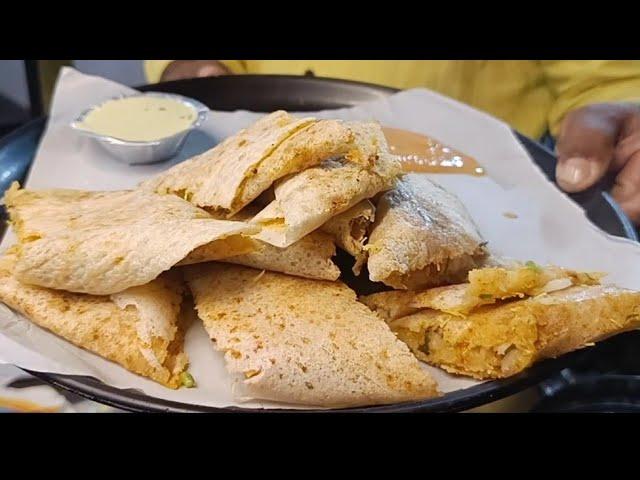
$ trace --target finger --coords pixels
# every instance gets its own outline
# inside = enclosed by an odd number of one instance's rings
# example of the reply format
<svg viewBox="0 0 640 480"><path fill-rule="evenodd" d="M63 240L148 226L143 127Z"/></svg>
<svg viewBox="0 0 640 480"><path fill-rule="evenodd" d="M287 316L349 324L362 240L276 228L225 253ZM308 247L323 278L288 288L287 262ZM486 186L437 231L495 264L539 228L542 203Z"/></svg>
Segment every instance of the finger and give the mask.
<svg viewBox="0 0 640 480"><path fill-rule="evenodd" d="M177 60L170 63L165 69L161 77L161 81L173 81L191 78L195 75L194 72L197 67L197 61L189 61Z"/></svg>
<svg viewBox="0 0 640 480"><path fill-rule="evenodd" d="M616 142L623 123L624 117L617 105L605 104L585 107L570 113L563 122L556 149L558 154L558 162L556 168L556 176L557 182L562 189L568 192L576 192L584 190L597 182L607 171L613 158Z"/></svg>
<svg viewBox="0 0 640 480"><path fill-rule="evenodd" d="M618 174L611 192L613 197L621 206L626 203L634 203L636 198L640 195L640 149L629 157L624 167Z"/></svg>
<svg viewBox="0 0 640 480"><path fill-rule="evenodd" d="M638 111L629 117L625 123L622 133L614 154L614 162L613 164L616 170L621 169L636 152L640 150L640 108Z"/></svg>
<svg viewBox="0 0 640 480"><path fill-rule="evenodd" d="M210 64L206 64L199 67L196 74L197 77L202 77L215 76L220 74L220 70L217 66Z"/></svg>
<svg viewBox="0 0 640 480"><path fill-rule="evenodd" d="M231 73L225 65L219 61L203 61L200 65L197 74L198 77L216 76L223 75Z"/></svg>
<svg viewBox="0 0 640 480"><path fill-rule="evenodd" d="M165 69L161 78L164 81L171 81L199 77L203 77L214 76L229 73L225 66L216 60L178 60L170 63Z"/></svg>
<svg viewBox="0 0 640 480"><path fill-rule="evenodd" d="M640 193L634 197L630 198L623 202L619 203L619 205L627 215L632 222L636 225L640 225Z"/></svg>

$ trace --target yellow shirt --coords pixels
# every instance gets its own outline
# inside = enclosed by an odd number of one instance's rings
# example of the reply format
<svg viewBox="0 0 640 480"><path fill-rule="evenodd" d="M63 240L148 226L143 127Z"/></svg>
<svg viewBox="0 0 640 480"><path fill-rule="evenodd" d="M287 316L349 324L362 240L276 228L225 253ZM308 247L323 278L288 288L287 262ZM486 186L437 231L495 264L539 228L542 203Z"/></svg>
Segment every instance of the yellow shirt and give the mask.
<svg viewBox="0 0 640 480"><path fill-rule="evenodd" d="M310 71L316 76L339 78L380 84L402 89L417 87L426 87L490 113L502 119L520 131L534 138L540 138L548 129L555 135L564 116L570 110L592 103L640 99L640 61L571 61L511 60L506 61L466 60L441 61L429 60L412 61L404 60L224 60L225 64L235 73L274 74L304 74ZM169 61L165 60L145 61L146 76L150 82L157 82Z"/></svg>

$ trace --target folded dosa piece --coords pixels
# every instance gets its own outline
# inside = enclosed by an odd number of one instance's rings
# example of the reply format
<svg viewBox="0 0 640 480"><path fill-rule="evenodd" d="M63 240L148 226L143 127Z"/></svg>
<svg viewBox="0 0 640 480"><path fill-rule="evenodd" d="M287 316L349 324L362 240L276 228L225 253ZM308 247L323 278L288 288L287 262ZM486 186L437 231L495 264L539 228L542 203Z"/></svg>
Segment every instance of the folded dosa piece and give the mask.
<svg viewBox="0 0 640 480"><path fill-rule="evenodd" d="M486 253L485 244L468 212L458 198L430 180L425 174L408 174L399 181L394 189L384 193L377 204L376 219L366 248L368 252L368 268L371 281L380 281L393 288L415 290L465 281L468 271L479 266Z"/></svg>
<svg viewBox="0 0 640 480"><path fill-rule="evenodd" d="M179 164L153 178L142 183L140 187L158 192L175 194L209 211L217 216L230 217L247 205L279 178L315 165L328 158L349 153L356 148L354 132L344 122L336 120L316 120L312 118L296 118L284 111L276 111L264 117L249 127L228 138L211 150Z"/></svg>
<svg viewBox="0 0 640 480"><path fill-rule="evenodd" d="M185 267L186 278L195 300L196 309L216 347L225 353L227 367L231 373L242 377L241 387L249 397L283 402L328 407L339 407L380 404L431 397L437 395L435 383L422 368L406 346L397 340L386 324L356 300L355 293L342 283L311 280L221 263L211 263Z"/></svg>
<svg viewBox="0 0 640 480"><path fill-rule="evenodd" d="M82 348L121 365L132 372L149 378L171 388L178 388L181 382L180 375L186 369L188 361L183 349L184 332L186 328L184 316L180 315L183 288L181 276L173 272L167 272L146 285L137 286L112 296L96 296L49 289L20 283L11 273L15 260L6 255L0 261L0 300L38 325Z"/></svg>
<svg viewBox="0 0 640 480"><path fill-rule="evenodd" d="M334 240L330 236L319 231L314 231L288 247L284 248L276 247L261 241L255 241L257 246L254 250L248 253L230 257L220 260L225 262L232 263L309 278L334 281L338 279L340 272L339 268L333 263L332 258L336 252ZM232 220L245 221L251 219L259 210L254 202L232 217ZM193 253L184 261L179 264L198 263L190 260L198 251L202 251L205 256L209 256L207 250L210 246L204 246Z"/></svg>
<svg viewBox="0 0 640 480"><path fill-rule="evenodd" d="M479 379L502 378L518 373L536 361L561 355L622 332L640 327L640 293L612 286L575 286L532 298L477 308L466 319L435 310L423 310L391 322L390 327L402 341L406 342L419 359L453 373L468 375Z"/></svg>
<svg viewBox="0 0 640 480"><path fill-rule="evenodd" d="M259 247L251 253L227 258L221 261L272 271L280 272L301 277L323 280L335 281L340 277L340 269L333 263L332 258L337 251L332 237L319 231L314 231L286 248L279 248L260 241Z"/></svg>
<svg viewBox="0 0 640 480"><path fill-rule="evenodd" d="M118 292L133 286L146 284L193 252L197 261L214 260L247 252L256 248L257 243L245 235L256 233L257 227L243 222L235 222L213 219L208 213L177 197L142 191L91 192L74 190L21 190L15 182L5 195L4 202L8 208L11 221L19 241L14 275L24 283L82 293L105 295ZM202 255L195 249L207 244L207 255Z"/></svg>
<svg viewBox="0 0 640 480"><path fill-rule="evenodd" d="M425 308L429 308L464 317L477 307L492 304L507 299L534 296L564 289L571 286L590 285L598 285L603 274L594 272L579 272L565 269L555 266L539 266L531 262L510 268L491 267L469 271L469 282L465 283L433 288L423 291L397 291L383 292L361 297L360 300L388 321L393 320Z"/></svg>
<svg viewBox="0 0 640 480"><path fill-rule="evenodd" d="M377 314L385 321L388 322L415 313L421 309L411 305L418 292L403 290L392 290L366 295L359 297L359 301L364 304Z"/></svg>
<svg viewBox="0 0 640 480"><path fill-rule="evenodd" d="M365 199L370 198L379 192L392 188L400 171L400 164L397 158L385 152L387 147L379 125L375 124L368 124L370 129L378 133L383 138L375 143L379 148L371 151L372 165L367 167L344 158L327 160L318 166L310 168L280 181L276 184L274 191L276 199L253 218L252 222L262 226L262 231L255 237L278 247L286 247L322 225L334 216L343 212Z"/></svg>
<svg viewBox="0 0 640 480"><path fill-rule="evenodd" d="M337 245L355 258L353 269L354 274L359 275L362 267L366 261L366 252L364 246L367 236L368 230L375 218L375 206L368 200L364 200L346 211L328 220L321 228L321 230L331 235L334 239Z"/></svg>

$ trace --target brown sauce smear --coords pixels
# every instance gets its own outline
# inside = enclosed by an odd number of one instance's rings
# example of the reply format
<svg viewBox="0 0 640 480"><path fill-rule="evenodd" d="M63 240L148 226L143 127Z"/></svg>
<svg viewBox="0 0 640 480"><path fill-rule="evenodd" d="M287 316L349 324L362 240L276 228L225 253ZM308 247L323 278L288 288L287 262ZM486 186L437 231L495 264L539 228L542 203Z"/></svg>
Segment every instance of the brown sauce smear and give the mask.
<svg viewBox="0 0 640 480"><path fill-rule="evenodd" d="M418 133L387 127L382 127L392 153L401 157L404 170L410 172L462 174L477 176L485 176L485 169L473 158L434 139Z"/></svg>

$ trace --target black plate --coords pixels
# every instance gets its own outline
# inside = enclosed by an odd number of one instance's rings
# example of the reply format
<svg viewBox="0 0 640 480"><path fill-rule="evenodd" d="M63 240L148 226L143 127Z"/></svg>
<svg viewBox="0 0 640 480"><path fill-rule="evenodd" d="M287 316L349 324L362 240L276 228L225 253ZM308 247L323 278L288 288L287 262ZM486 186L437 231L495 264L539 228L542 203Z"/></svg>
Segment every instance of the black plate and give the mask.
<svg viewBox="0 0 640 480"><path fill-rule="evenodd" d="M281 109L296 111L309 111L353 106L363 102L381 99L397 91L391 88L355 82L311 77L243 75L178 81L140 87L144 91L158 91L182 94L197 99L215 110L229 110L243 109L265 112ZM351 412L403 412L414 411L427 412L460 411L488 403L516 393L540 381L555 372L573 363L581 352L574 352L558 359L541 362L521 373L508 379L488 382L466 389L453 392L436 399L375 407L342 409ZM122 390L104 384L93 378L34 372L30 373L54 385L95 401L130 411L143 412L182 412L257 411L253 409L232 408L222 409L174 402L147 396L133 390ZM47 119L37 119L0 140L0 191L4 191L13 180L23 181L34 155ZM637 236L632 224L608 195L596 191L592 194L576 197L594 223L608 233L637 240ZM518 138L534 160L542 169L550 180L554 180L555 159L552 153L536 142L516 132ZM272 412L287 412L300 410L262 410Z"/></svg>

